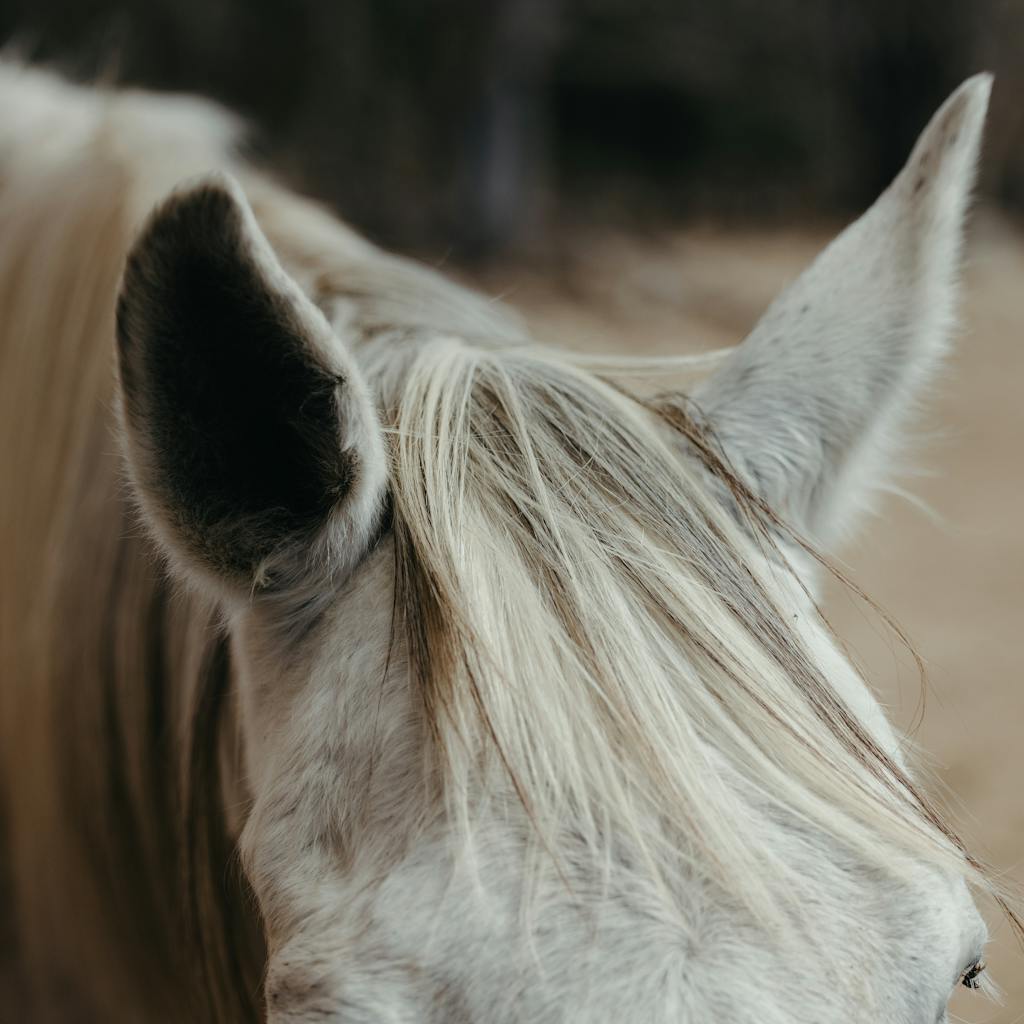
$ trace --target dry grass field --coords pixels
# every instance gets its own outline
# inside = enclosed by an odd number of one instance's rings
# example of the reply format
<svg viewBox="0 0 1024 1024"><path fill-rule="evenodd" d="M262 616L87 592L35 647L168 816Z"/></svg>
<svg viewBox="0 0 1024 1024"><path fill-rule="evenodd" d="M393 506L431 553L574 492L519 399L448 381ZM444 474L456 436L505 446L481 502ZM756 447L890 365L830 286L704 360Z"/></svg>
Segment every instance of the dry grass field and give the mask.
<svg viewBox="0 0 1024 1024"><path fill-rule="evenodd" d="M1024 884L1024 681L1020 667L1024 643L1024 285L1024 237L984 214L977 216L968 251L963 324L954 358L924 417L916 461L923 473L901 483L926 506L891 495L838 558L857 583L903 626L928 666L924 719L913 735L947 800L982 855L1010 878ZM490 272L481 283L525 313L539 337L567 345L616 351L677 352L731 344L741 339L779 288L795 277L829 237L825 231L739 235L693 230L656 239L610 236L572 237L561 254L545 257L542 270L504 267ZM922 691L915 666L872 613L835 586L827 598L828 612L898 723L908 728L915 720ZM992 911L989 967L1005 992L1001 1008L967 992L955 998L954 1014L964 1021L1008 1024L1024 1020L1024 954L997 913Z"/></svg>

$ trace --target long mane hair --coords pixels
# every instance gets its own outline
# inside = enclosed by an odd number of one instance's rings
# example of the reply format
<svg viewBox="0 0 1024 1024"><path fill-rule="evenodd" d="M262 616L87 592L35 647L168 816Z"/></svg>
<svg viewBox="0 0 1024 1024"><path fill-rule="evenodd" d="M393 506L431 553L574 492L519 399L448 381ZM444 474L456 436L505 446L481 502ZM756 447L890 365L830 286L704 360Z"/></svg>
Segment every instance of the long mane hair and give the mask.
<svg viewBox="0 0 1024 1024"><path fill-rule="evenodd" d="M612 843L643 859L669 893L682 876L714 883L765 922L778 924L797 911L785 898L803 887L775 851L749 843L751 804L818 827L885 872L922 860L981 883L983 875L941 813L841 699L778 594L792 576L782 540L814 553L738 478L695 410L676 397L641 399L622 380L694 369L686 360L608 362L532 346L484 348L442 338L425 344L412 359L391 417L398 593L413 666L442 768L449 808L468 836L496 778L505 777L528 812L537 842L550 853L565 848L565 822L572 822L574 848L607 865Z"/></svg>

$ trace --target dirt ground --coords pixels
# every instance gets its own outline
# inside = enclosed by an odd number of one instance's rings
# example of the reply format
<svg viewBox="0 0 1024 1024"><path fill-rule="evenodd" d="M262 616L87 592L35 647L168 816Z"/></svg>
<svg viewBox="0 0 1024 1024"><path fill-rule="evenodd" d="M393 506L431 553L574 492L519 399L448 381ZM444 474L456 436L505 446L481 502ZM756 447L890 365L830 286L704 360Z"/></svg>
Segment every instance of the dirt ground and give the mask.
<svg viewBox="0 0 1024 1024"><path fill-rule="evenodd" d="M967 256L966 295L957 350L920 426L927 437L915 458L923 473L902 483L928 507L889 496L856 541L837 554L856 582L900 623L927 662L928 682L924 721L913 735L941 793L981 855L1010 879L1024 884L1024 684L1020 667L1024 613L1024 272L1024 237L982 211L975 219ZM779 288L796 276L830 236L824 231L739 235L707 229L660 237L576 236L556 258L545 257L542 270L500 268L487 275L483 285L523 312L541 338L568 345L612 351L679 352L731 344L741 339ZM921 692L915 667L874 616L835 586L827 602L829 617L849 643L894 719L906 729L914 721ZM1002 1007L965 992L952 1003L956 1020L1009 1024L1024 1020L1024 955L997 910L990 913L989 970L1004 991Z"/></svg>

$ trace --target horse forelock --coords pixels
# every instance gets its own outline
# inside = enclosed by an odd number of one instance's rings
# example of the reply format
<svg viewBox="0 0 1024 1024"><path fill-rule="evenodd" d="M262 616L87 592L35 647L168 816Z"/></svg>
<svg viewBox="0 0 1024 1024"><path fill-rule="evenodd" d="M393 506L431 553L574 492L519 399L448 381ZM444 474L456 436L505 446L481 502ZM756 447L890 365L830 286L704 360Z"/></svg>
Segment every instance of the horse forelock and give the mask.
<svg viewBox="0 0 1024 1024"><path fill-rule="evenodd" d="M537 844L558 858L579 856L579 844L598 864L607 863L610 844L625 845L672 892L683 875L708 878L726 892L743 894L755 915L781 921L804 886L767 850L750 848L745 822L751 811L812 823L887 873L917 857L971 876L959 840L895 757L839 696L796 617L819 620L817 609L779 591L801 589L790 563L794 549L812 551L739 480L694 409L634 395L621 379L644 368L619 361L604 374L586 359L520 346L481 349L451 338L428 341L413 357L385 417L391 442L400 619L453 820L470 840L496 771L525 809Z"/></svg>

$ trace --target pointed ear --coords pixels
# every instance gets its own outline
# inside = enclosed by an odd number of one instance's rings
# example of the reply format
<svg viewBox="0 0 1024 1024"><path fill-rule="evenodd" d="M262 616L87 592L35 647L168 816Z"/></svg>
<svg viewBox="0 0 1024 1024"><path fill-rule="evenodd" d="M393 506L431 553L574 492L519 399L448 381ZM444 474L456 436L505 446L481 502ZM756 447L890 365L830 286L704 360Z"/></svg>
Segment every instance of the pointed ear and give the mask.
<svg viewBox="0 0 1024 1024"><path fill-rule="evenodd" d="M208 582L239 588L282 584L310 567L357 557L378 520L385 481L385 460L380 429L367 390L352 359L320 313L281 268L237 184L220 175L172 195L153 213L128 257L116 316L123 426L130 476L148 524L178 566Z"/></svg>
<svg viewBox="0 0 1024 1024"><path fill-rule="evenodd" d="M946 102L922 134L905 168L870 210L832 242L803 275L774 302L756 329L693 396L729 457L748 483L795 527L822 544L834 542L885 479L886 470L915 399L945 353L952 330L963 223L978 156L991 79L982 74L964 83Z"/></svg>

